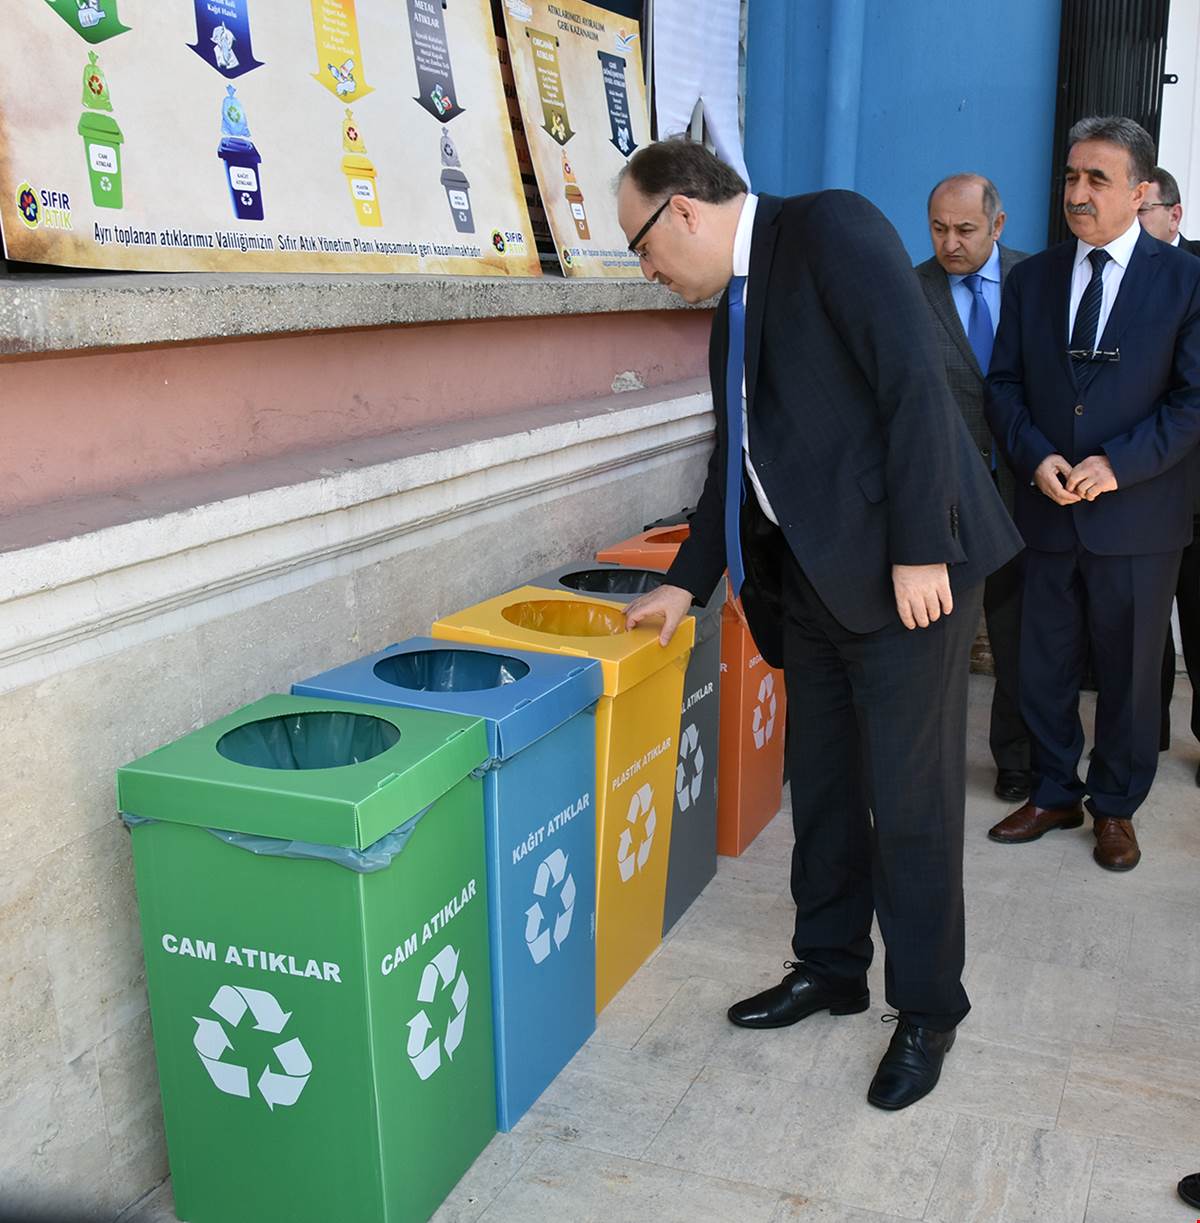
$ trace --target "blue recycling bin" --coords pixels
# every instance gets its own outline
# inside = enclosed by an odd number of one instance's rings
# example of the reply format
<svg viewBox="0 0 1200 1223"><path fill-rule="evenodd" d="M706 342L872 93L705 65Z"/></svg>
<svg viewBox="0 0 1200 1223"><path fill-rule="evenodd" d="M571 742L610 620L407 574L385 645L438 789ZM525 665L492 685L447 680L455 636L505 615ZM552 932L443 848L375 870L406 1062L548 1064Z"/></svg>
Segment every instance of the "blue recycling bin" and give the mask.
<svg viewBox="0 0 1200 1223"><path fill-rule="evenodd" d="M293 685L293 694L466 714L485 720L491 757L484 784L496 1069L497 1123L509 1131L595 1030L595 704L603 691L600 663L551 654L496 650L426 638L414 638Z"/></svg>

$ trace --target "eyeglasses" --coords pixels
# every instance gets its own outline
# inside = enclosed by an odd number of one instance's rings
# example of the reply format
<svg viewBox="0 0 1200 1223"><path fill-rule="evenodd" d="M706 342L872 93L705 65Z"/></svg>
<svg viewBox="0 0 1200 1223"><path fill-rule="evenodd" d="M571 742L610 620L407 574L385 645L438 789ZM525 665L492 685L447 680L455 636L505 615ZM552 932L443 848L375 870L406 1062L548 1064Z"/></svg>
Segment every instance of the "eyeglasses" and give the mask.
<svg viewBox="0 0 1200 1223"><path fill-rule="evenodd" d="M628 250L641 258L645 257L638 249L639 245L669 204L672 197L669 196L654 212L629 243Z"/></svg>
<svg viewBox="0 0 1200 1223"><path fill-rule="evenodd" d="M1143 204L1138 210L1138 215L1145 214L1156 208L1172 209L1176 204L1164 202L1155 202L1157 203Z"/></svg>
<svg viewBox="0 0 1200 1223"><path fill-rule="evenodd" d="M1120 350L1118 348L1113 350L1068 350L1067 355L1074 361L1094 363L1102 362L1115 363L1120 361Z"/></svg>

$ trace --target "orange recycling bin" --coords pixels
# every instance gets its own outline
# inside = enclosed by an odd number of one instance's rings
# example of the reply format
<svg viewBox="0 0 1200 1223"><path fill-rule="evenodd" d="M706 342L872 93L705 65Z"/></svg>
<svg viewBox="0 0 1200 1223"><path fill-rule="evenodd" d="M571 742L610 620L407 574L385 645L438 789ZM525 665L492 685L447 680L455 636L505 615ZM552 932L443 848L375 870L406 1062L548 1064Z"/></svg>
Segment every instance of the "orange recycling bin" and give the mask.
<svg viewBox="0 0 1200 1223"><path fill-rule="evenodd" d="M751 637L740 603L730 594L722 613L717 851L724 856L739 856L778 812L781 806L785 744L786 698L782 672L767 665ZM666 570L673 561L681 543L688 538L690 527L686 524L648 530L596 553L598 561Z"/></svg>
<svg viewBox="0 0 1200 1223"><path fill-rule="evenodd" d="M549 652L599 661L604 684L596 715L596 1005L600 1012L658 945L662 934L684 677L694 640L695 618L687 617L667 649L658 644L658 628L645 626L626 632L623 609L607 599L590 599L571 592L525 586L434 622L433 637L498 647Z"/></svg>

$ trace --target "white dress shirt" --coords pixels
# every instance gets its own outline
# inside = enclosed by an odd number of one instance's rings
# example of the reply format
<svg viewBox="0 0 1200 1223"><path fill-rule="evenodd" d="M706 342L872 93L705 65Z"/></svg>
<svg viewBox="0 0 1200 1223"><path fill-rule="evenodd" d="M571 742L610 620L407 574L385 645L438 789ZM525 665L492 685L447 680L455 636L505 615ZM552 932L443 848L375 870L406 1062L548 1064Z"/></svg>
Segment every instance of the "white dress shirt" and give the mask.
<svg viewBox="0 0 1200 1223"><path fill-rule="evenodd" d="M745 277L746 281L743 292L743 305L748 301L748 284L753 227L759 198L754 193L748 193L741 212L735 234L733 252L733 275ZM778 519L769 502L750 457L750 444L748 424L745 370L744 365L742 385L742 442L746 473L763 512L770 521L778 525Z"/></svg>
<svg viewBox="0 0 1200 1223"><path fill-rule="evenodd" d="M1180 243L1181 234L1177 231L1176 235L1173 238L1170 243L1171 246L1178 247Z"/></svg>
<svg viewBox="0 0 1200 1223"><path fill-rule="evenodd" d="M1104 247L1112 258L1103 267L1101 309L1096 334L1091 347L1098 348L1122 280L1141 232L1140 223L1135 219L1126 231ZM1067 336L1071 337L1080 302L1092 275L1092 267L1087 256L1096 248L1078 239L1071 286Z"/></svg>

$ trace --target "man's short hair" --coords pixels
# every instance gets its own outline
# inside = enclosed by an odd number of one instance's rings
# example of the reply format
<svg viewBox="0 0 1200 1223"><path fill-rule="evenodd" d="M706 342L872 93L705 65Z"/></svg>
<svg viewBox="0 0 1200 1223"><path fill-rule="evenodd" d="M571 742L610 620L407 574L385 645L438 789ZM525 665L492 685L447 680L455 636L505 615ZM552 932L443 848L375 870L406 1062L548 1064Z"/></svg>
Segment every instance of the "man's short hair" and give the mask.
<svg viewBox="0 0 1200 1223"><path fill-rule="evenodd" d="M1001 198L995 184L986 176L975 173L957 173L948 176L939 181L930 192L927 202L927 215L931 212L933 200L939 190L947 186L964 186L975 184L981 186L983 210L990 226L995 223L996 218L1003 209Z"/></svg>
<svg viewBox="0 0 1200 1223"><path fill-rule="evenodd" d="M1177 181L1172 174L1160 166L1156 166L1149 177L1149 181L1159 187L1160 202L1172 206L1179 205L1182 201Z"/></svg>
<svg viewBox="0 0 1200 1223"><path fill-rule="evenodd" d="M747 186L738 173L699 143L680 134L640 148L621 171L618 182L628 177L644 197L651 198L669 198L677 194L708 203L720 204L747 192Z"/></svg>
<svg viewBox="0 0 1200 1223"><path fill-rule="evenodd" d="M1068 137L1068 150L1076 144L1087 141L1102 141L1113 144L1125 149L1130 159L1130 184L1135 185L1143 181L1150 181L1155 170L1156 154L1154 143L1147 131L1134 120L1120 116L1089 116L1078 121L1070 130Z"/></svg>

